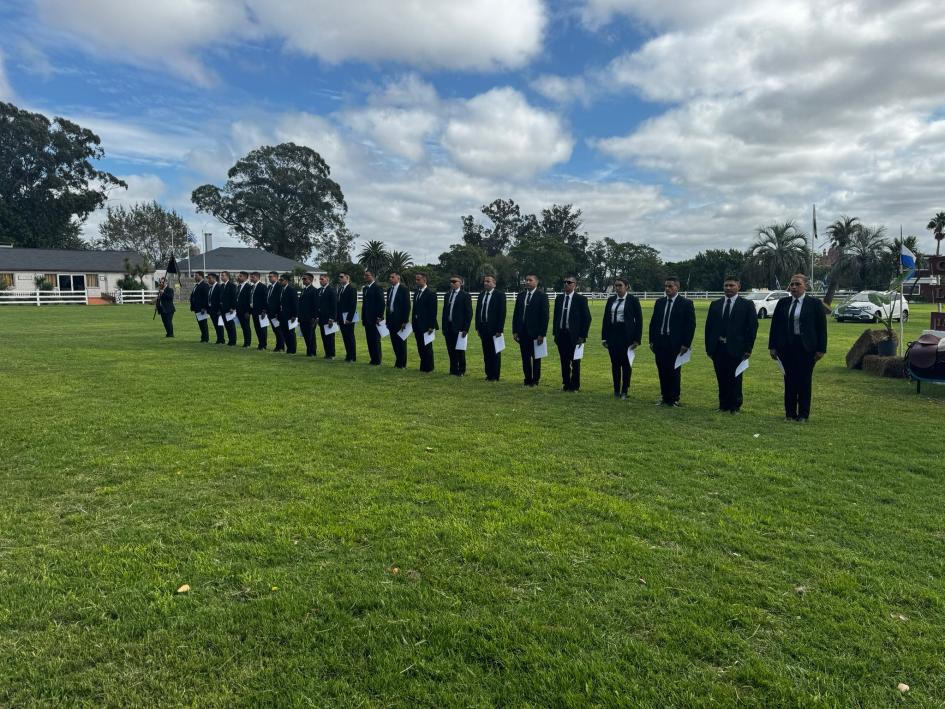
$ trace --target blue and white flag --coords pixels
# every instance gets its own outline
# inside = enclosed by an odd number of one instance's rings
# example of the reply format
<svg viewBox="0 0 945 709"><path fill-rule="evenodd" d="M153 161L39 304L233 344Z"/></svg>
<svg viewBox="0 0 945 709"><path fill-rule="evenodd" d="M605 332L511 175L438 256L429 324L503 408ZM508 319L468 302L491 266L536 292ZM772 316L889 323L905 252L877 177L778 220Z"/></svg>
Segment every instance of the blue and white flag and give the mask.
<svg viewBox="0 0 945 709"><path fill-rule="evenodd" d="M914 274L916 267L916 259L914 254L902 243L900 253L900 262L903 270L906 273L905 280L908 280Z"/></svg>

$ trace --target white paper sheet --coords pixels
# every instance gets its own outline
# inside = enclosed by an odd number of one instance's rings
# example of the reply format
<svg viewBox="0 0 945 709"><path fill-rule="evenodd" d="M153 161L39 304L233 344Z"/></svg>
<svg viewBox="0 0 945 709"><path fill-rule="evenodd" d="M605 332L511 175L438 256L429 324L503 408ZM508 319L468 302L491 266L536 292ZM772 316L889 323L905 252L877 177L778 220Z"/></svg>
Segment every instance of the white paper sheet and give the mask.
<svg viewBox="0 0 945 709"><path fill-rule="evenodd" d="M348 313L344 311L341 315L341 321L345 323L349 322L348 321Z"/></svg>
<svg viewBox="0 0 945 709"><path fill-rule="evenodd" d="M584 355L585 345L582 343L576 345L574 350L573 361L578 361L583 359Z"/></svg>
<svg viewBox="0 0 945 709"><path fill-rule="evenodd" d="M265 328L269 326L270 322L268 316L264 315L262 315L259 319L259 325L261 328Z"/></svg>
<svg viewBox="0 0 945 709"><path fill-rule="evenodd" d="M341 329L336 321L333 325L323 325L323 331L326 336L336 333Z"/></svg>
<svg viewBox="0 0 945 709"><path fill-rule="evenodd" d="M234 312L227 312L225 316L227 322L232 321L236 318L236 313Z"/></svg>
<svg viewBox="0 0 945 709"><path fill-rule="evenodd" d="M399 337L405 341L413 332L412 323L406 323L403 328L397 333Z"/></svg>
<svg viewBox="0 0 945 709"><path fill-rule="evenodd" d="M678 355L675 361L675 368L678 369L680 368L691 360L692 352L691 348L683 354Z"/></svg>
<svg viewBox="0 0 945 709"><path fill-rule="evenodd" d="M382 321L376 325L379 334L381 338L388 337L390 333L385 321Z"/></svg>
<svg viewBox="0 0 945 709"><path fill-rule="evenodd" d="M271 322L272 326L276 328L280 327L281 324L278 318L272 317Z"/></svg>
<svg viewBox="0 0 945 709"><path fill-rule="evenodd" d="M736 368L734 375L736 377L740 376L743 373L749 368L749 359L743 359Z"/></svg>
<svg viewBox="0 0 945 709"><path fill-rule="evenodd" d="M293 318L288 321L288 328L290 331L294 330L299 327L298 326L299 322L297 318Z"/></svg>
<svg viewBox="0 0 945 709"><path fill-rule="evenodd" d="M501 353L506 347L504 335L500 334L501 335L494 336L494 347L496 354Z"/></svg>
<svg viewBox="0 0 945 709"><path fill-rule="evenodd" d="M432 343L435 339L436 332L432 331L424 334L424 345L428 345Z"/></svg>
<svg viewBox="0 0 945 709"><path fill-rule="evenodd" d="M627 353L628 363L631 368L635 360L636 354L636 348L628 347Z"/></svg>
<svg viewBox="0 0 945 709"><path fill-rule="evenodd" d="M194 315L196 315L196 319L198 322L206 320L210 317L206 312L199 312Z"/></svg>
<svg viewBox="0 0 945 709"><path fill-rule="evenodd" d="M466 351L468 346L468 332L466 336L460 335L457 338L455 349L459 351Z"/></svg>
<svg viewBox="0 0 945 709"><path fill-rule="evenodd" d="M546 337L540 344L537 339L537 338L533 341L534 345L534 358L539 359L547 357L548 351L548 341Z"/></svg>
<svg viewBox="0 0 945 709"><path fill-rule="evenodd" d="M785 370L782 362L779 357L778 359L776 356L776 362L779 369L782 375L786 374L785 373Z"/></svg>
<svg viewBox="0 0 945 709"><path fill-rule="evenodd" d="M356 323L360 322L360 316L358 312L355 312L352 319L352 323Z"/></svg>
<svg viewBox="0 0 945 709"><path fill-rule="evenodd" d="M217 326L223 327L224 325L224 320L222 316L218 316L217 322Z"/></svg>

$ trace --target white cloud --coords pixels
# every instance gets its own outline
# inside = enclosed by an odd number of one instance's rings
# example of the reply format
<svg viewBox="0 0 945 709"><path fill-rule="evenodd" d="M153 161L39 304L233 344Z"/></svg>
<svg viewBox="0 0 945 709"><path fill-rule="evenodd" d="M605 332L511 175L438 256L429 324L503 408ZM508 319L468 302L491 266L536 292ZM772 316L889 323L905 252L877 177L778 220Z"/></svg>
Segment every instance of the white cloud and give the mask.
<svg viewBox="0 0 945 709"><path fill-rule="evenodd" d="M510 88L495 88L466 102L462 110L450 119L445 130L443 145L458 165L474 173L516 179L526 179L570 158L573 142L568 131L557 115L530 106L520 93Z"/></svg>
<svg viewBox="0 0 945 709"><path fill-rule="evenodd" d="M531 82L531 87L545 98L560 104L578 102L588 106L593 96L591 82L581 76L566 77L555 75L543 75Z"/></svg>

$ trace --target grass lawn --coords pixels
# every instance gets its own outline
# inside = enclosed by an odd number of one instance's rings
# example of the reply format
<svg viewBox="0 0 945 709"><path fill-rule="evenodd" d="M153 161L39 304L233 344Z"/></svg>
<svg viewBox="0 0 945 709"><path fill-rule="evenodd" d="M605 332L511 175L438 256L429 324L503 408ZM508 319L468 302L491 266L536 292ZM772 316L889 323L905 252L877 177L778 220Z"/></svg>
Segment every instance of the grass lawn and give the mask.
<svg viewBox="0 0 945 709"><path fill-rule="evenodd" d="M0 379L6 407L0 446L0 706L83 704L106 705L583 706L942 706L945 702L945 471L942 455L945 387L926 387L918 397L912 384L845 370L842 357L864 326L830 323L830 354L817 366L811 424L783 423L780 376L765 350L769 320L762 323L739 417L717 414L714 374L701 346L705 304L698 304L697 356L683 372L683 409L654 408L659 386L649 351L636 360L629 402L613 399L597 304L581 394L562 394L553 346L539 389L523 389L517 348L504 354L502 383L484 383L478 340L471 337L468 378L447 377L446 351L438 338L435 375L421 375L411 339L408 371L395 370L388 340L382 368L367 367L361 327L357 365L200 344L189 312L177 311L177 339L167 340L148 306L7 308L0 310ZM916 306L906 340L927 326L929 307Z"/></svg>

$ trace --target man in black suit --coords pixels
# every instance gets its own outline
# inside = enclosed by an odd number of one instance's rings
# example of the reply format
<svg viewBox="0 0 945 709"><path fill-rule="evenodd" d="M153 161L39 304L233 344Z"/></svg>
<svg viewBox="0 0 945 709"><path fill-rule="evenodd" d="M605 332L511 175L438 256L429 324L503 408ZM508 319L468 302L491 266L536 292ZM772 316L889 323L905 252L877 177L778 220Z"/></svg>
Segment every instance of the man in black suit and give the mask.
<svg viewBox="0 0 945 709"><path fill-rule="evenodd" d="M577 278L568 274L563 281L563 292L556 297L553 318L553 337L558 350L562 373L563 391L576 392L580 390L580 382L581 360L574 360L575 349L578 344L585 344L591 322L591 315L586 297L576 292Z"/></svg>
<svg viewBox="0 0 945 709"><path fill-rule="evenodd" d="M425 335L431 334L438 328L437 319L437 311L438 303L436 293L429 288L427 274L420 272L415 275L415 282L416 286L412 309L412 326L419 355L421 372L434 372L434 364L433 343L425 344L424 339Z"/></svg>
<svg viewBox="0 0 945 709"><path fill-rule="evenodd" d="M525 279L525 289L518 294L513 314L513 337L519 343L524 375L524 386L529 387L538 386L541 373L541 360L534 357L536 344L542 344L547 334L549 311L547 294L538 288L538 280L536 275L528 274Z"/></svg>
<svg viewBox="0 0 945 709"><path fill-rule="evenodd" d="M338 304L336 291L330 284L327 274L323 274L319 276L320 287L318 301L318 316L325 359L331 360L335 359L335 333L325 334L326 327L333 327L338 318L337 309Z"/></svg>
<svg viewBox="0 0 945 709"><path fill-rule="evenodd" d="M381 338L376 326L384 320L384 296L382 288L375 282L375 274L367 269L364 274L366 284L362 289L362 305L361 318L365 331L365 335L370 359L369 365L378 366L382 363Z"/></svg>
<svg viewBox="0 0 945 709"><path fill-rule="evenodd" d="M221 312L224 319L224 326L227 336L227 346L236 346L236 322L237 290L236 285L231 279L228 271L221 271Z"/></svg>
<svg viewBox="0 0 945 709"><path fill-rule="evenodd" d="M463 289L463 278L454 274L450 279L450 289L445 296L442 317L442 329L450 363L450 374L454 376L464 376L466 369L466 347L468 347L468 333L472 319L472 300L468 292ZM458 349L457 344L460 337L467 341L463 349Z"/></svg>
<svg viewBox="0 0 945 709"><path fill-rule="evenodd" d="M680 283L678 277L670 276L664 282L664 296L656 301L649 325L649 345L655 356L660 382L661 398L657 405L680 407L681 367L677 368L675 362L678 356L686 353L691 347L696 325L694 304L690 300L678 294Z"/></svg>
<svg viewBox="0 0 945 709"><path fill-rule="evenodd" d="M485 366L486 381L498 381L500 377L501 365L501 352L496 352L495 338L503 334L506 317L506 293L496 289L496 278L490 274L483 278L483 289L477 297L475 317L476 329L481 341Z"/></svg>
<svg viewBox="0 0 945 709"><path fill-rule="evenodd" d="M250 273L251 294L250 298L253 324L256 336L258 350L264 350L267 348L268 332L268 327L262 327L260 323L261 318L267 315L267 288L260 280L260 273L255 271Z"/></svg>
<svg viewBox="0 0 945 709"><path fill-rule="evenodd" d="M317 326L319 293L313 284L314 276L310 272L302 275L303 288L299 297L298 308L299 329L305 344L307 357L315 357L317 353L317 344L314 330Z"/></svg>
<svg viewBox="0 0 945 709"><path fill-rule="evenodd" d="M808 280L804 274L796 274L791 279L788 289L792 297L779 300L771 321L768 348L772 358L779 359L784 370L784 389L785 419L805 423L809 417L812 391L812 375L815 364L823 357L827 350L827 330L825 310L821 300L806 294Z"/></svg>
<svg viewBox="0 0 945 709"><path fill-rule="evenodd" d="M281 325L281 298L283 287L278 274L274 271L268 272L267 301L267 315L270 321L276 340L276 346L273 351L280 352L285 350L285 342ZM278 324L272 321L277 320Z"/></svg>
<svg viewBox="0 0 945 709"><path fill-rule="evenodd" d="M174 303L174 290L166 278L160 278L159 293L156 302L156 309L160 316L166 332L166 337L173 338L173 316L176 310Z"/></svg>
<svg viewBox="0 0 945 709"><path fill-rule="evenodd" d="M222 287L218 280L218 275L215 273L211 273L206 277L209 283L208 298L208 311L211 321L216 333L216 339L215 344L225 344L224 333L224 327L220 322L222 316L221 307Z"/></svg>
<svg viewBox="0 0 945 709"><path fill-rule="evenodd" d="M190 295L190 310L196 314L202 315L208 314L209 304L209 297L210 287L204 277L204 272L198 270L195 274L195 285ZM200 342L205 343L209 342L208 318L197 321L200 332Z"/></svg>
<svg viewBox="0 0 945 709"><path fill-rule="evenodd" d="M404 369L407 363L407 348L406 339L400 335L410 320L410 297L407 287L401 283L401 275L395 271L389 275L390 286L387 292L387 302L385 310L386 324L390 333L391 342L395 357L395 368Z"/></svg>
<svg viewBox="0 0 945 709"><path fill-rule="evenodd" d="M740 281L737 276L726 276L723 286L725 296L710 305L705 325L705 345L707 354L713 361L719 392L719 412L738 413L743 403L742 386L743 374L735 375L735 371L742 362L750 357L754 344L758 327L756 310L753 304L744 298L739 297Z"/></svg>
<svg viewBox="0 0 945 709"><path fill-rule="evenodd" d="M350 275L342 271L339 275L339 286L337 292L338 308L338 320L345 351L345 362L356 362L356 350L355 327L353 319L357 309L357 293L354 287L350 285Z"/></svg>
<svg viewBox="0 0 945 709"><path fill-rule="evenodd" d="M295 354L297 344L294 324L290 322L298 318L298 294L290 280L290 274L284 272L279 278L279 283L282 287L280 305L280 327L285 345L286 354Z"/></svg>
<svg viewBox="0 0 945 709"><path fill-rule="evenodd" d="M240 271L237 277L238 281L237 296L237 316L241 327L243 338L243 343L242 347L246 348L251 346L251 332L252 288L249 282L249 273L245 271Z"/></svg>
<svg viewBox="0 0 945 709"><path fill-rule="evenodd" d="M614 294L610 296L605 306L602 324L602 343L608 350L611 362L614 396L626 400L632 375L632 367L629 359L631 347L635 352L642 340L643 319L640 301L629 292L629 283L626 278L619 277L614 280Z"/></svg>

